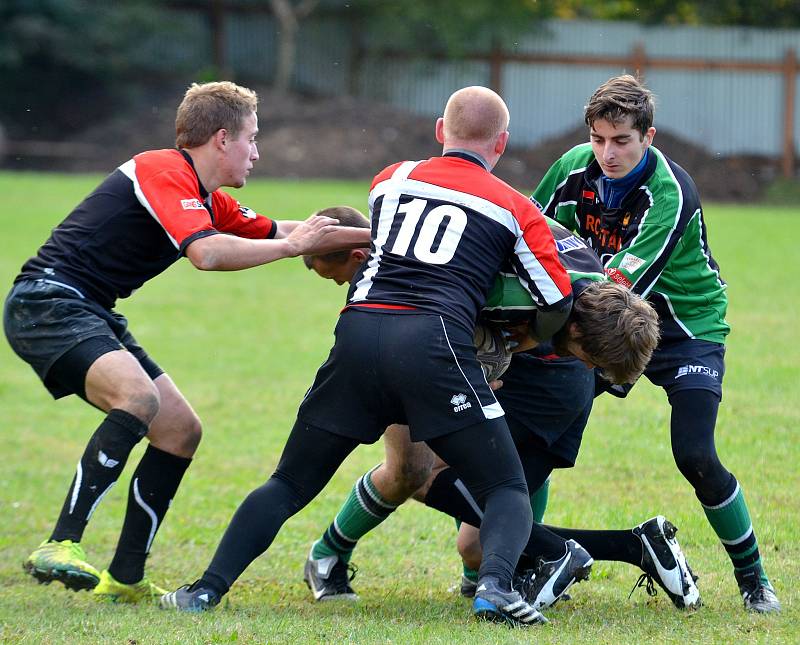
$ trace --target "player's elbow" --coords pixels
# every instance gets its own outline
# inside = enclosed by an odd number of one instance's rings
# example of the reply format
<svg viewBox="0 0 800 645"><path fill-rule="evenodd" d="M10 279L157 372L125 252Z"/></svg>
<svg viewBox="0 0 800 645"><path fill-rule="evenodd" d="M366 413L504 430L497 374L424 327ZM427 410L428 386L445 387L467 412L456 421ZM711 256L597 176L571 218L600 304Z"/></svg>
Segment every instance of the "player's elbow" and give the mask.
<svg viewBox="0 0 800 645"><path fill-rule="evenodd" d="M212 271L220 269L221 258L214 243L208 238L204 238L191 243L186 249L185 254L194 267L203 271Z"/></svg>

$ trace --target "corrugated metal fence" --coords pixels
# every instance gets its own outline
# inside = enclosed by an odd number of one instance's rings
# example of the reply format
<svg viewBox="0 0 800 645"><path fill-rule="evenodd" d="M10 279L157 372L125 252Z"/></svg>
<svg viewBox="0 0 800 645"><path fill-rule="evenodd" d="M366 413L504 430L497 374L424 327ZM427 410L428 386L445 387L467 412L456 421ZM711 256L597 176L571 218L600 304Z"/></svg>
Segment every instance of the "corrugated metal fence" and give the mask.
<svg viewBox="0 0 800 645"><path fill-rule="evenodd" d="M583 106L592 90L610 76L639 69L658 98L656 126L692 141L719 155L756 154L783 159L784 174L794 172L795 152L800 146L800 103L796 95L800 30L768 30L745 28L657 27L618 22L551 21L540 25L514 43L504 43L502 47L478 49L461 60L423 60L399 50L380 50L345 21L327 17L306 20L300 27L298 60L294 75L295 87L327 94L347 93L383 102L424 115L438 115L451 91L469 84L489 85L499 90L510 105L512 144L529 146L572 129L581 123ZM276 46L276 26L272 16L265 12L255 14L233 13L226 16L223 35L225 66L240 76L268 82L273 75ZM182 48L173 41L158 54L163 64L180 63L199 69L213 65L212 48L197 36L204 33L210 43L210 29L197 13L182 11L175 17L191 23L192 39Z"/></svg>

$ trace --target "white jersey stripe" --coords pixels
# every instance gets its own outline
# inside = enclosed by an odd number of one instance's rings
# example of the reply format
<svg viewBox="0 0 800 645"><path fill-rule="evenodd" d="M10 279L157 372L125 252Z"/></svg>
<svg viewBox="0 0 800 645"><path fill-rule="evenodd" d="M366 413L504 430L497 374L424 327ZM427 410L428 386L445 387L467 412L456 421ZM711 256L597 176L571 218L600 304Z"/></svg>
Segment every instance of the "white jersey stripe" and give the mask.
<svg viewBox="0 0 800 645"><path fill-rule="evenodd" d="M142 191L136 173L136 163L134 159L132 159L119 166L119 170L128 177L132 181L135 194L138 200L146 209L150 214L160 225L174 246L179 250L180 246L163 225L152 207Z"/></svg>
<svg viewBox="0 0 800 645"><path fill-rule="evenodd" d="M350 302L357 302L365 300L373 284L373 279L379 269L384 246L388 240L394 215L398 208L400 193L396 190L389 193L385 193L378 221L378 228L374 242L375 248L367 262L367 266L361 278L357 283ZM380 184L388 183L397 177L398 181L395 185L398 189L402 184L402 180L406 179L410 173L419 162L404 162L395 171L391 179ZM373 191L370 195L370 213L377 195Z"/></svg>
<svg viewBox="0 0 800 645"><path fill-rule="evenodd" d="M536 302L540 305L552 304L560 301L564 298L563 294L525 242L519 223L511 211L481 197L418 180L408 179L408 175L419 162L404 162L391 177L377 184L370 193L369 200L371 207L379 197L384 196L381 211L380 222L391 219L387 215L393 215L397 208L400 194L427 199L433 199L462 206L487 217L501 225L514 235L517 239L515 250L523 267L537 287L538 292L531 291L529 280L522 280L522 284L536 301L540 300L539 293L544 298L544 302ZM353 295L352 302L364 300L379 265L381 252L389 233L387 226L386 237L381 237L379 230L376 242L376 251L368 263L367 268ZM414 164L406 172L406 164ZM360 286L367 286L366 290L361 291ZM378 249L378 241L382 245ZM390 212L383 210L391 208Z"/></svg>

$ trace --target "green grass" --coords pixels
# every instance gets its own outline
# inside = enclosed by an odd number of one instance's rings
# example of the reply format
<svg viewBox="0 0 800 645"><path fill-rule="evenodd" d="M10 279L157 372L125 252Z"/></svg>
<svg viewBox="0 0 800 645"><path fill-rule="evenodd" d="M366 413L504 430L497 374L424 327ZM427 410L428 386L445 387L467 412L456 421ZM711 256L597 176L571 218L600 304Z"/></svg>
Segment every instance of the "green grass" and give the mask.
<svg viewBox="0 0 800 645"><path fill-rule="evenodd" d="M743 484L769 573L785 607L781 616L758 617L743 612L728 562L691 491L671 462L667 406L662 391L642 382L626 401L601 397L591 418L577 468L555 474L547 520L556 524L601 528L626 528L661 511L680 527L679 538L696 573L706 606L694 613L677 612L663 594L651 600L640 590L627 598L639 572L629 566L597 563L591 581L576 588L573 601L548 611L551 624L522 633L471 621L468 605L449 590L460 574L452 521L412 502L360 544L355 559L361 570L354 583L362 599L355 605L314 605L300 577L309 545L328 524L357 476L382 458L382 444L357 449L317 500L288 522L270 550L247 570L220 608L208 615L178 615L153 608L97 605L88 594L71 594L57 584L41 588L23 574L19 563L50 531L81 450L101 415L75 399L52 402L30 369L0 342L0 448L5 457L0 472L0 643L203 643L256 642L451 643L455 642L620 643L792 643L800 641L798 602L800 451L796 438L798 411L797 287L783 275L797 253L793 234L800 212L788 208L711 206L706 209L712 247L730 285L732 334L728 349L725 397L718 422L717 445L723 460ZM345 290L311 275L297 259L249 271L229 274L203 274L182 261L120 305L138 339L171 374L204 420L204 441L157 539L148 567L153 580L172 589L201 575L238 501L271 474L301 398L332 343L332 330ZM0 259L0 284L9 285L19 267L67 212L97 182L97 177L0 173L0 216L4 237ZM236 195L244 203L274 217L299 218L319 208L343 202L365 210L367 183L254 181ZM99 508L83 541L92 561L103 568L112 556L124 510L127 481L123 479Z"/></svg>

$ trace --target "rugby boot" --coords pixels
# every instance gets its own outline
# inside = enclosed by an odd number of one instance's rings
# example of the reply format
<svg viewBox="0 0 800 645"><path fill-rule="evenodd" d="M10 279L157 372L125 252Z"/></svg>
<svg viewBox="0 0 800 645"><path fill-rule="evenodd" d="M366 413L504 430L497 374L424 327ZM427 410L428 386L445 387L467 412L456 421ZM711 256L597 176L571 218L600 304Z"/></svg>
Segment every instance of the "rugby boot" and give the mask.
<svg viewBox="0 0 800 645"><path fill-rule="evenodd" d="M574 540L566 540L565 549L565 554L557 560L547 561L540 559L535 569L522 575L518 582L519 590L523 596L537 611L550 607L565 596L567 591L574 583L588 580L594 560L590 554L579 544Z"/></svg>
<svg viewBox="0 0 800 645"><path fill-rule="evenodd" d="M767 582L760 565L755 565L746 569L734 571L735 575L744 604L746 610L758 613L777 613L781 611L781 604L771 585Z"/></svg>
<svg viewBox="0 0 800 645"><path fill-rule="evenodd" d="M100 581L92 592L96 599L120 603L156 602L162 596L168 592L151 582L146 577L137 583L127 584L119 582L112 576L108 570L103 570L100 575Z"/></svg>
<svg viewBox="0 0 800 645"><path fill-rule="evenodd" d="M356 601L358 597L349 582L354 578L357 570L355 565L346 563L334 555L318 559L313 559L310 554L304 566L304 580L313 594L316 601L342 600Z"/></svg>
<svg viewBox="0 0 800 645"><path fill-rule="evenodd" d="M479 581L473 602L473 615L480 620L502 623L517 627L524 627L548 622L544 616L523 599L519 592L513 590L507 591L501 590L496 580L492 578L485 578Z"/></svg>
<svg viewBox="0 0 800 645"><path fill-rule="evenodd" d="M209 610L218 604L221 598L218 593L209 587L203 587L201 580L198 580L189 585L183 585L175 591L166 593L159 598L158 603L162 609L174 609L180 611L197 613Z"/></svg>
<svg viewBox="0 0 800 645"><path fill-rule="evenodd" d="M653 597L657 593L653 582L659 585L677 608L695 608L701 604L700 594L696 584L696 578L690 568L675 536L677 528L660 514L633 528L632 532L639 538L642 544L642 558L641 567L644 572L638 580L631 593L638 587L645 586L647 593Z"/></svg>
<svg viewBox="0 0 800 645"><path fill-rule="evenodd" d="M40 584L49 584L55 580L61 582L65 587L74 591L93 589L99 583L100 575L96 568L86 561L86 555L79 543L68 540L62 541L44 541L23 563L23 569L38 580Z"/></svg>

